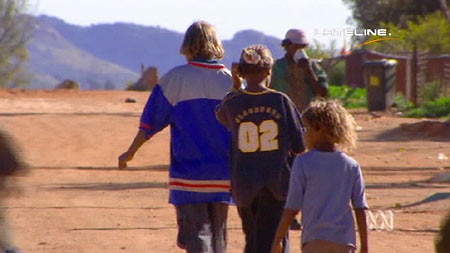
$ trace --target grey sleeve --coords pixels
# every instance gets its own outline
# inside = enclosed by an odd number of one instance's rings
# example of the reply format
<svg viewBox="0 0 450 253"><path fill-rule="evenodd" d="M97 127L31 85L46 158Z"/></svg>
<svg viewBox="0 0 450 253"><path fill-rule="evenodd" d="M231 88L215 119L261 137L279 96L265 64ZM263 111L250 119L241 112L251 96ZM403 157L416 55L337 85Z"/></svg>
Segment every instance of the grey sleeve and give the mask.
<svg viewBox="0 0 450 253"><path fill-rule="evenodd" d="M301 158L297 157L294 161L291 172L288 195L286 201L285 208L290 209L296 211L302 210L304 197L306 182L304 171L301 165Z"/></svg>
<svg viewBox="0 0 450 253"><path fill-rule="evenodd" d="M355 169L355 173L354 182L352 193L352 205L354 209L368 209L369 207L366 199L365 190L365 184L362 173L361 167L358 164Z"/></svg>

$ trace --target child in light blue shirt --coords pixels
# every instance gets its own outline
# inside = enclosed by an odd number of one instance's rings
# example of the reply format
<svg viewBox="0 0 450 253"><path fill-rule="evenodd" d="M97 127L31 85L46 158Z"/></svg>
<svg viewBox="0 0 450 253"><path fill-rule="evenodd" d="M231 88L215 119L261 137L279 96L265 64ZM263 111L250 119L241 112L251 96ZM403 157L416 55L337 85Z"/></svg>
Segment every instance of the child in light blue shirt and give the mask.
<svg viewBox="0 0 450 253"><path fill-rule="evenodd" d="M309 151L296 158L293 165L288 194L284 212L275 237L272 249L272 253L278 252L281 245L280 241L287 232L293 219L298 212L302 211L302 225L304 226L302 234L302 253L320 252L349 253L356 251L356 240L355 225L352 210L354 210L360 236L361 248L360 252L368 253L367 227L365 211L368 207L365 195L365 185L359 163L342 151L355 147L356 138L355 122L352 116L337 101L329 101L319 100L311 103L302 116L302 120L306 129L305 136L306 145Z"/></svg>

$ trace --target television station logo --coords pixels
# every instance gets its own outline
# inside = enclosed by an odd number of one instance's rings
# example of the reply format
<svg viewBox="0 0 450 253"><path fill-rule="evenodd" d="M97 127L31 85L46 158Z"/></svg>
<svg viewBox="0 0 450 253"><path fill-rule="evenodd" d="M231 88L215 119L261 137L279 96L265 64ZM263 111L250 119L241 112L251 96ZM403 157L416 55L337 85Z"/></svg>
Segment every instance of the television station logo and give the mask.
<svg viewBox="0 0 450 253"><path fill-rule="evenodd" d="M352 50L365 45L378 42L390 40L400 40L400 38L392 37L392 33L388 31L389 30L385 28L367 29L356 29L352 28L336 29L330 29L324 28L326 29L314 29L314 36L325 36L342 37L346 38L347 37L361 37L376 36L379 38L374 39L355 45Z"/></svg>

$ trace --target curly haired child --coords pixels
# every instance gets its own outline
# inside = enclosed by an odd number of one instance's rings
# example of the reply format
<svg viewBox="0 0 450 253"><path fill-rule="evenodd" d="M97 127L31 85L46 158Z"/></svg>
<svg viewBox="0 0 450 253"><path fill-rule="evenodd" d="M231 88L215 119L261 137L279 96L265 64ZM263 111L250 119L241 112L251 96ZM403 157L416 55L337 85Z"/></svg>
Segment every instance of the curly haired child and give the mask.
<svg viewBox="0 0 450 253"><path fill-rule="evenodd" d="M234 201L235 200L245 236L245 253L270 253L271 244L282 213L287 193L290 174L290 162L293 155L304 151L304 147L301 133L302 129L299 113L292 101L285 94L268 88L273 60L271 53L264 45L254 45L243 49L239 63L233 64L232 72L235 83L235 91L229 93L224 99L216 113L219 121L231 131L232 136L231 159L231 190ZM284 252L289 252L289 245L287 236L283 237ZM240 83L241 76L245 81L245 86ZM245 89L239 89L242 85Z"/></svg>
<svg viewBox="0 0 450 253"><path fill-rule="evenodd" d="M354 220L351 207L353 207L360 236L361 247L360 252L368 253L368 240L365 210L368 206L365 195L365 187L360 164L343 151L348 151L355 147L357 138L354 119L338 101L317 100L312 102L302 114L302 121L306 129L304 137L308 151L294 159L287 200L281 221L278 227L272 248L272 253L280 252L281 243L288 230L292 220L299 211L301 211L303 228L301 245L303 253L327 252L332 253L346 253L355 252L356 246L356 237Z"/></svg>

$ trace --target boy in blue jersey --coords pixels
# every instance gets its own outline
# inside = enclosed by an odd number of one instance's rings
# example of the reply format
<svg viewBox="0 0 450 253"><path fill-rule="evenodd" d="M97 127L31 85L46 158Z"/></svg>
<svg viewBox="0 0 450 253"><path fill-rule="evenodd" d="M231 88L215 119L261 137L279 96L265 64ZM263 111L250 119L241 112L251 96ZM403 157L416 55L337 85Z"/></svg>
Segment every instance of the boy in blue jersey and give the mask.
<svg viewBox="0 0 450 253"><path fill-rule="evenodd" d="M361 253L369 253L365 210L368 206L365 195L365 187L360 164L341 150L349 150L355 146L357 136L355 129L356 124L352 116L337 101L329 101L319 100L311 103L301 116L306 130L304 137L308 151L296 158L292 167L292 172L286 206L276 235L271 253L281 252L282 240L287 232L293 219L298 212L302 210L302 223L303 227L301 247L303 253L329 252L338 253L353 253L356 249L356 237L354 219L352 212L353 207L360 236Z"/></svg>
<svg viewBox="0 0 450 253"><path fill-rule="evenodd" d="M119 168L125 168L142 144L170 124L171 130L171 159L169 175L170 179L169 185L170 193L169 202L174 205L177 213L178 230L177 245L188 253L222 253L226 251L226 227L228 207L230 199L229 134L225 128L215 119L215 109L223 97L230 89L232 85L231 74L227 68L218 62L224 56L224 50L213 26L203 21L192 23L186 32L180 53L186 56L188 63L174 68L161 78L158 85L154 88L142 114L140 128L129 149L119 157Z"/></svg>
<svg viewBox="0 0 450 253"><path fill-rule="evenodd" d="M292 155L303 152L302 127L298 111L287 95L268 88L273 61L271 53L264 45L253 45L243 50L239 63L233 65L233 76L235 80L235 88L241 87L240 76L246 81L245 89L237 90L228 94L216 112L219 121L231 131L232 135L231 163L232 171L231 175L232 195L236 203L238 212L242 221L242 225L246 240L244 253L261 253L270 252L271 245L277 226L282 214L287 193L290 174L289 162ZM290 251L287 235L283 240L285 253Z"/></svg>

